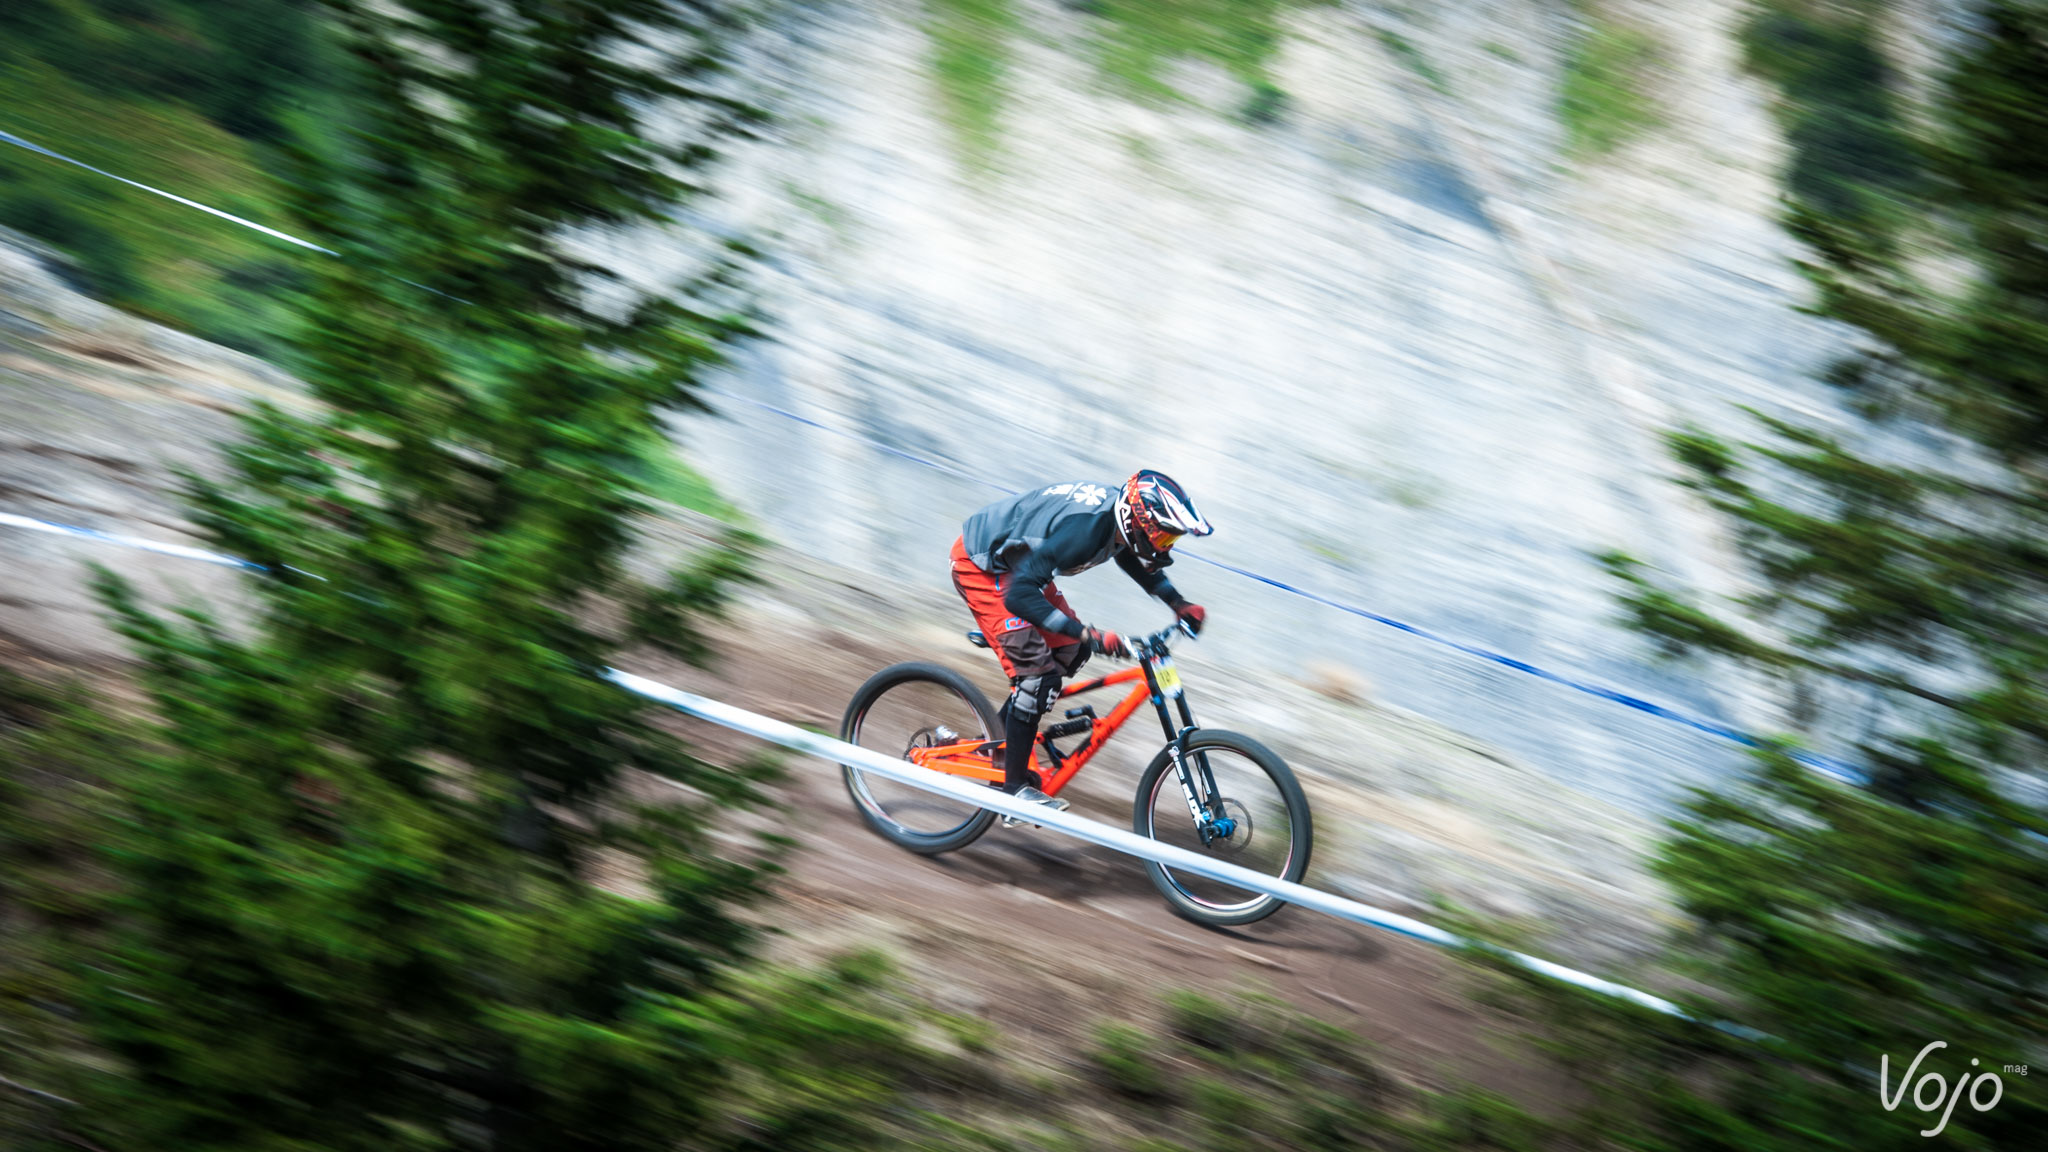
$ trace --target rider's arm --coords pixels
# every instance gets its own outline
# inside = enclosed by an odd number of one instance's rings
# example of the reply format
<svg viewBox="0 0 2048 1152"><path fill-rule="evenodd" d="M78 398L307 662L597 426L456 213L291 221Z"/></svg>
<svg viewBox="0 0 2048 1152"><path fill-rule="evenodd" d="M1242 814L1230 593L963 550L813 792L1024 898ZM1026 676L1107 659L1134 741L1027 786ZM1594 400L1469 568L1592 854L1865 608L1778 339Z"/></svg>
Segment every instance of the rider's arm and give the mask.
<svg viewBox="0 0 2048 1152"><path fill-rule="evenodd" d="M1176 589L1163 571L1148 571L1127 551L1120 550L1115 557L1116 563L1136 583L1149 594L1159 599L1171 608L1177 611L1189 602ZM1170 556L1166 562L1170 564Z"/></svg>
<svg viewBox="0 0 2048 1152"><path fill-rule="evenodd" d="M1043 590L1061 570L1074 570L1102 552L1114 527L1113 520L1097 517L1075 516L1064 519L1036 546L1010 561L1004 600L1007 610L1044 630L1082 639L1087 629L1080 621L1053 606Z"/></svg>
<svg viewBox="0 0 2048 1152"><path fill-rule="evenodd" d="M1004 605L1010 612L1043 630L1082 639L1086 630L1081 622L1052 605L1044 590L1055 574L1055 567L1041 552L1033 551L1012 565L1004 594Z"/></svg>

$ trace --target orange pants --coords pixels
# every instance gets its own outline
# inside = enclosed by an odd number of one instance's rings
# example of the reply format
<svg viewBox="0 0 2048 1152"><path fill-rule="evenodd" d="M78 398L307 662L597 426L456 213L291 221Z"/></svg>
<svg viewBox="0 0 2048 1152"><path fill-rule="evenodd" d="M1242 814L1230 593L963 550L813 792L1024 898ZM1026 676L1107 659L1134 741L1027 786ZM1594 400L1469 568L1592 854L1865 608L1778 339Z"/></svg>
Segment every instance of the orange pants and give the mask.
<svg viewBox="0 0 2048 1152"><path fill-rule="evenodd" d="M1075 670L1086 656L1086 646L1073 637L1041 629L1010 612L1004 601L1010 574L991 575L975 565L964 549L964 540L957 539L951 550L953 582L1012 681L1044 675L1062 676ZM1048 583L1043 591L1053 606L1071 617L1078 618L1054 584Z"/></svg>

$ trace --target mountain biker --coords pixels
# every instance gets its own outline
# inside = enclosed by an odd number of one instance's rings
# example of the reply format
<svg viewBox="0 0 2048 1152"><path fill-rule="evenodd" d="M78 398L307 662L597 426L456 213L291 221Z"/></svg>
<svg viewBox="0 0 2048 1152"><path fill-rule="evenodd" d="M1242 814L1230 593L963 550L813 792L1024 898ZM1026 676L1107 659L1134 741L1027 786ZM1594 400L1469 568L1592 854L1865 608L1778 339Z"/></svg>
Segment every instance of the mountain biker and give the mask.
<svg viewBox="0 0 2048 1152"><path fill-rule="evenodd" d="M1012 690L1002 707L1004 791L1025 801L1064 810L1069 804L1042 792L1044 781L1030 766L1039 721L1059 693L1063 683L1092 653L1127 658L1129 651L1120 636L1083 625L1053 583L1054 577L1077 574L1111 559L1149 594L1165 603L1193 631L1200 632L1206 611L1180 594L1164 574L1173 544L1183 535L1207 536L1213 531L1178 484L1157 470L1139 470L1119 490L1095 483L1064 483L1031 490L986 506L969 518L952 549L952 579L1012 682Z"/></svg>

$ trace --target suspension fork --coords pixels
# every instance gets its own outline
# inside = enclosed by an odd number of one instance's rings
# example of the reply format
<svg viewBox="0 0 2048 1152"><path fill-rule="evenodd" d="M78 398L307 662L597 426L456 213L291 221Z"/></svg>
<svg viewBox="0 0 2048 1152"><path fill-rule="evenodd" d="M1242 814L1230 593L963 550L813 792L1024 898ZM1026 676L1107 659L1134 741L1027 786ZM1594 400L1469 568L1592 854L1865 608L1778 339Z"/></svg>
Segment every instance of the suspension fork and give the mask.
<svg viewBox="0 0 2048 1152"><path fill-rule="evenodd" d="M1154 677L1150 660L1143 667L1169 748L1178 783L1196 829L1205 844L1211 839L1216 822L1225 818L1217 785L1205 752L1188 752L1187 743L1197 728L1183 686L1174 700L1180 722L1177 726Z"/></svg>

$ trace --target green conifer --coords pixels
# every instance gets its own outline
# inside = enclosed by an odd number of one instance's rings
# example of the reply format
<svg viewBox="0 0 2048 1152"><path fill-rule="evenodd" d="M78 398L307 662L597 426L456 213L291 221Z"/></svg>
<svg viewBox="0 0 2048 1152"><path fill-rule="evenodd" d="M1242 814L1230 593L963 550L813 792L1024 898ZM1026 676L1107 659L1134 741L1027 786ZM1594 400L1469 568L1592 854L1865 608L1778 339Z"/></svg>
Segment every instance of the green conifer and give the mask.
<svg viewBox="0 0 2048 1152"><path fill-rule="evenodd" d="M304 155L296 196L304 226L339 258L311 258L301 364L317 413L258 412L221 482L192 481L194 513L214 546L262 566L246 583L254 612L161 619L111 575L102 588L139 655L157 718L146 757L116 779L123 802L108 832L118 886L109 944L91 953L80 997L90 1041L108 1059L73 1072L74 1130L104 1149L647 1149L675 1147L714 1116L726 1049L704 996L753 935L734 910L756 895L770 865L714 851L704 822L719 806L756 801L761 772L705 766L596 673L636 642L700 652L689 622L744 565L723 549L664 589L636 588L622 566L642 500L639 446L743 326L703 303L731 283L716 255L693 293L633 300L572 254L580 237L662 220L746 109L717 92L722 20L713 10L646 0L342 1L332 14L357 67L350 80L355 133L331 155ZM595 850L623 843L646 867L646 895L618 896L589 882ZM619 787L631 772L660 773L700 799L656 812L625 812ZM660 99L687 141L653 144L637 119Z"/></svg>
<svg viewBox="0 0 2048 1152"><path fill-rule="evenodd" d="M1827 311L1870 332L1881 349L1831 373L1875 418L1931 421L1965 433L2004 466L2002 481L1876 462L1839 437L1767 420L1774 442L1739 449L1693 430L1671 438L1697 489L1732 519L1763 587L1734 620L1663 587L1626 556L1610 556L1634 622L1672 647L1720 653L1780 674L1799 700L1832 683L1866 693L1878 719L1860 751L1873 773L1867 790L1822 779L1773 749L1743 784L1695 798L1659 865L1699 924L1695 955L1732 1001L1702 1008L1768 1034L1765 1044L1720 1047L1699 1036L1635 1032L1597 1066L1621 1088L1602 1117L1652 1149L1922 1149L1937 1117L1878 1099L1882 1068L1895 1094L1907 1066L1928 1042L1946 1042L1915 1075L1973 1078L2037 1060L2048 1040L2048 814L2041 803L2048 739L2048 551L2042 534L2048 491L2048 215L2048 10L2035 3L1992 3L1946 79L1939 138L1923 142L1924 179L1858 187L1835 202L1795 197L1792 220L1821 250L1812 272ZM1951 1111L1941 1138L1972 1148L2021 1148L2037 1144L2048 1107L2018 1076L2006 1075L2003 1098L1986 1112L1965 1103ZM1913 259L1934 244L1951 244L1977 271L1967 290L1947 295L1921 285ZM1905 197L1915 184L1926 191L1874 212L1873 196Z"/></svg>

